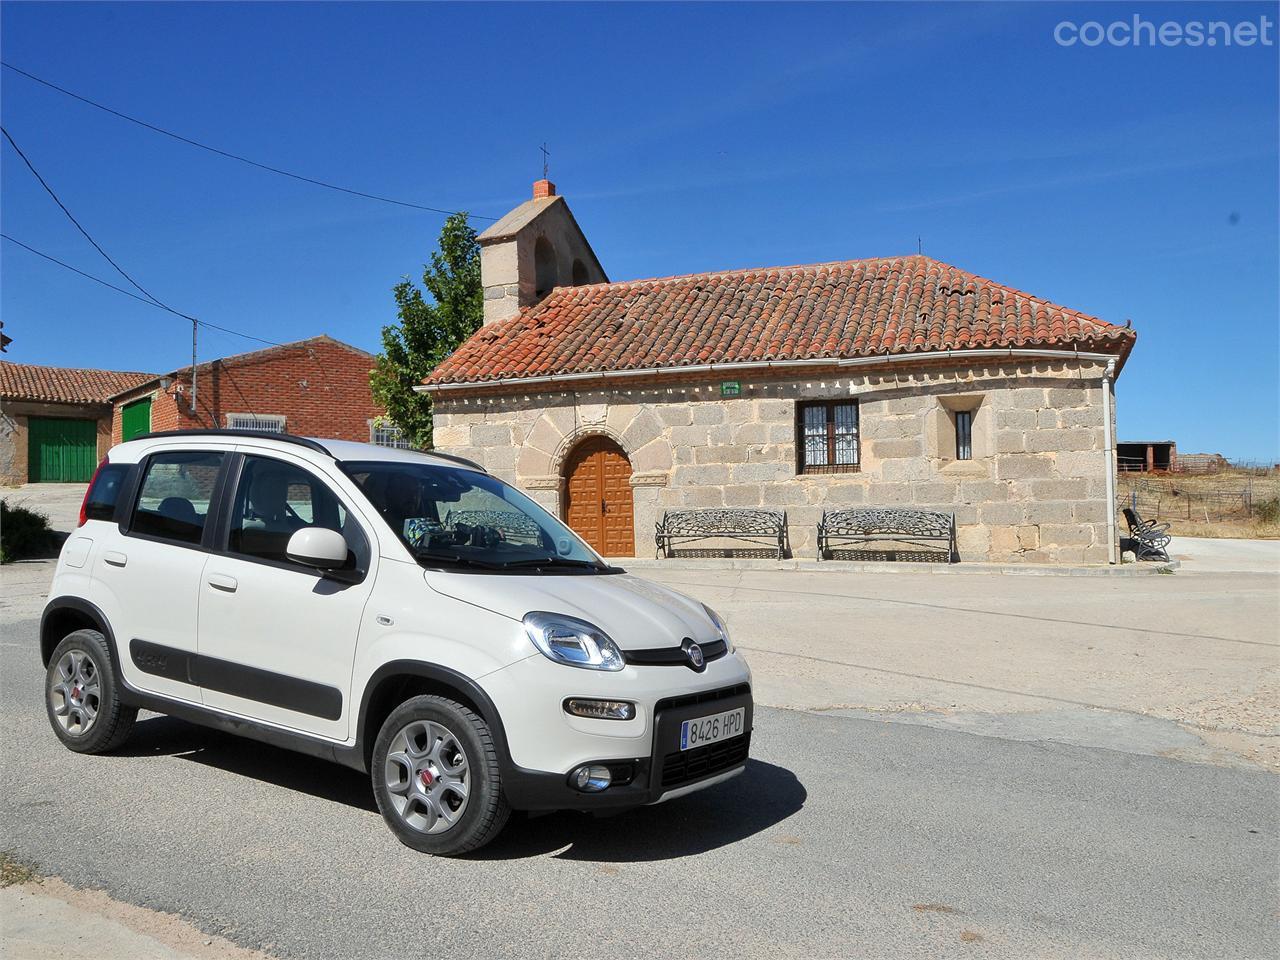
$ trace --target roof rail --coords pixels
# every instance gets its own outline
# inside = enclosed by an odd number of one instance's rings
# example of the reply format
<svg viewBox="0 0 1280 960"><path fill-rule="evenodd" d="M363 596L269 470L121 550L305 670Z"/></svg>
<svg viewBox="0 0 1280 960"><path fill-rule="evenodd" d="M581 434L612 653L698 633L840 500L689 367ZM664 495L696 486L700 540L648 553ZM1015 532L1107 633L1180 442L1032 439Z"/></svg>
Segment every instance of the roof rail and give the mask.
<svg viewBox="0 0 1280 960"><path fill-rule="evenodd" d="M432 449L430 450L418 451L427 455L453 462L470 467L482 473L489 473L482 465L475 461L453 454L443 453Z"/></svg>
<svg viewBox="0 0 1280 960"><path fill-rule="evenodd" d="M291 434L248 430L202 428L149 432L130 439L136 440L178 437L224 437L262 439L270 439L302 446L336 460L332 453L322 444L316 440Z"/></svg>

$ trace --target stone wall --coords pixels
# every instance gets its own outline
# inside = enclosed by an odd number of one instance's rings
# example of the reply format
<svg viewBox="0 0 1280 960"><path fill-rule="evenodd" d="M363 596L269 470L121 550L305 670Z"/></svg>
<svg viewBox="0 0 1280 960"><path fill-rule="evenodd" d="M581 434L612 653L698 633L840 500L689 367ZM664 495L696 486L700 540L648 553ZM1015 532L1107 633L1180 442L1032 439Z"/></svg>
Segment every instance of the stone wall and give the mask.
<svg viewBox="0 0 1280 960"><path fill-rule="evenodd" d="M1002 362L983 367L941 368L776 380L741 380L741 396L721 398L719 382L554 392L512 397L436 397L435 442L441 450L478 460L495 474L522 487L553 513L560 513L565 457L582 437L605 434L615 440L632 460L637 552L643 555L652 547L654 524L665 508L763 505L787 510L794 556L816 555L816 525L825 506L915 506L955 513L961 560L1049 562L1106 562L1108 558L1106 475L1112 461L1104 449L1101 364ZM849 398L859 400L860 470L854 474L796 474L796 400ZM973 460L955 460L953 417L959 409L973 414Z"/></svg>

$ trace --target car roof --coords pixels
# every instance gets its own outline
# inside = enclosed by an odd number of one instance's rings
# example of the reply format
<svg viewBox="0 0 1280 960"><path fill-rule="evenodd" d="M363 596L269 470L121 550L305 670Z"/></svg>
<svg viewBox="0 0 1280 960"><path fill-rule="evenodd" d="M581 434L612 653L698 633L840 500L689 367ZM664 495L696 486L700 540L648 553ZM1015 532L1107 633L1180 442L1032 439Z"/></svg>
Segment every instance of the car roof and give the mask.
<svg viewBox="0 0 1280 960"><path fill-rule="evenodd" d="M435 452L390 447L364 442L316 438L310 438L325 447L336 460L344 462L353 461L361 462L376 461L391 462L424 463L481 470L479 465L463 458Z"/></svg>
<svg viewBox="0 0 1280 960"><path fill-rule="evenodd" d="M207 449L241 445L283 449L298 453L301 448L319 456L339 462L394 462L456 467L485 472L480 465L464 458L432 451L420 451L347 440L268 433L256 431L203 429L199 430L181 430L150 433L118 445L111 451L119 455L114 459L127 462L141 459L147 450L159 444L172 448L175 442Z"/></svg>

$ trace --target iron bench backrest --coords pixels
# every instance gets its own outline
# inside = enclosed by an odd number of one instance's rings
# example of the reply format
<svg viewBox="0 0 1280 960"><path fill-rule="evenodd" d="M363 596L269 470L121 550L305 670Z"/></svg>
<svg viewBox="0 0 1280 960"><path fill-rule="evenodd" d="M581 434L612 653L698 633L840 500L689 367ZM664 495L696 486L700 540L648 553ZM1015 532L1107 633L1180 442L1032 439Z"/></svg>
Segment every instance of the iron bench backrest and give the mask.
<svg viewBox="0 0 1280 960"><path fill-rule="evenodd" d="M667 511L656 525L655 540L657 551L669 554L677 539L687 542L720 537L746 540L764 538L776 543L778 558L782 558L785 552L787 524L785 512L758 508L708 508Z"/></svg>

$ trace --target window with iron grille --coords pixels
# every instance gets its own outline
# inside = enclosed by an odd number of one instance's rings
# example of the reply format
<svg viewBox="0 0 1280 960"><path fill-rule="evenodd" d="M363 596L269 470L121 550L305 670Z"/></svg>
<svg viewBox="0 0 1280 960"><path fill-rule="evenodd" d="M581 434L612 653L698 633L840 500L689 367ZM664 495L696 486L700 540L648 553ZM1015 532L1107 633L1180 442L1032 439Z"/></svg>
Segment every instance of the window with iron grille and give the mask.
<svg viewBox="0 0 1280 960"><path fill-rule="evenodd" d="M859 421L857 401L837 401L833 402L810 402L798 404L797 444L798 460L798 472L809 474L855 472L859 469L859 448L858 437Z"/></svg>
<svg viewBox="0 0 1280 960"><path fill-rule="evenodd" d="M411 442L405 437L400 429L392 424L380 424L376 422L370 422L370 442L377 445L400 449L413 449Z"/></svg>
<svg viewBox="0 0 1280 960"><path fill-rule="evenodd" d="M955 411L956 455L956 460L972 460L972 411L966 410Z"/></svg>
<svg viewBox="0 0 1280 960"><path fill-rule="evenodd" d="M264 415L249 413L233 413L227 415L227 425L228 429L244 430L268 433L284 433L286 426L286 417L282 415Z"/></svg>

